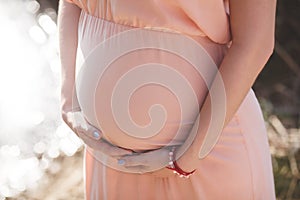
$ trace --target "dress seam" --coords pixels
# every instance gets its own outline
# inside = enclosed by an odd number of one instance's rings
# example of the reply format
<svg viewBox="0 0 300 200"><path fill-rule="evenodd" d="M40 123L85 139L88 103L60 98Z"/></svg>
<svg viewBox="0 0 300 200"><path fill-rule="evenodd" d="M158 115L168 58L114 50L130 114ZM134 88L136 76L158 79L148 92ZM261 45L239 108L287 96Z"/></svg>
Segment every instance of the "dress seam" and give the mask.
<svg viewBox="0 0 300 200"><path fill-rule="evenodd" d="M81 10L82 14L87 15L87 17L90 17L95 19L96 20L101 20L114 25L118 25L133 29L142 29L147 30L158 31L170 33L177 34L185 35L189 36L189 35L182 32L178 31L174 29L164 27L146 26L135 26L128 24L119 23L112 20L109 20L103 17L98 17L86 12L87 11ZM205 34L204 36L200 36L203 37L207 37ZM194 36L198 36L196 35L191 35Z"/></svg>
<svg viewBox="0 0 300 200"><path fill-rule="evenodd" d="M85 15L87 15L87 16L95 19L96 20L101 20L105 21L109 23L115 24L123 26L125 26L133 28L141 28L143 27L132 26L134 25L125 24L117 23L111 20L109 20L103 17L98 17L86 12L87 11L82 10L81 12Z"/></svg>

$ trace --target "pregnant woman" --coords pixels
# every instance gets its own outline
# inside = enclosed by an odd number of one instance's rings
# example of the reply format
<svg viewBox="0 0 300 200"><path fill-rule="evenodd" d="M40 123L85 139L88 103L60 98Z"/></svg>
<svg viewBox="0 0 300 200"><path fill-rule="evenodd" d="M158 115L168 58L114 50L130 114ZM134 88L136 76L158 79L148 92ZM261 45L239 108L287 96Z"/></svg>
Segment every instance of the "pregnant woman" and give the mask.
<svg viewBox="0 0 300 200"><path fill-rule="evenodd" d="M275 0L145 0L60 0L58 18L60 53L62 69L62 117L69 126L85 143L84 169L85 193L86 199L131 200L172 200L193 199L197 200L236 199L275 200L274 184L270 154L264 120L257 99L251 87L273 51L274 43Z"/></svg>

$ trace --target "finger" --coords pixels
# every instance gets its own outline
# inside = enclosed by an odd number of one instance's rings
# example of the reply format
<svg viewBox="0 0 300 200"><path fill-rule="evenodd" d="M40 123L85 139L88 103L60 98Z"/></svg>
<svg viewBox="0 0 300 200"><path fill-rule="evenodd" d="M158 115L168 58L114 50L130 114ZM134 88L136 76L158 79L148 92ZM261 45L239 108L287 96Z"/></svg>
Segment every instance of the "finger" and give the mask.
<svg viewBox="0 0 300 200"><path fill-rule="evenodd" d="M144 155L142 154L137 154L139 155L123 156L122 158L118 159L118 163L119 165L123 165L125 167L143 166L147 166L148 165L148 161L146 160Z"/></svg>
<svg viewBox="0 0 300 200"><path fill-rule="evenodd" d="M97 150L109 156L113 157L117 157L119 158L126 155L131 155L133 151L124 149L114 146L111 144L107 142L102 139L98 140L96 140L90 137L86 134L82 132L78 132L80 137L84 142L86 144L93 149Z"/></svg>
<svg viewBox="0 0 300 200"><path fill-rule="evenodd" d="M103 142L100 140L102 139L98 140L97 140L91 137L87 134L85 130L82 130L80 127L77 129L79 137L83 140L85 144L86 144L90 147L97 150L101 150L105 148L101 146L103 146Z"/></svg>
<svg viewBox="0 0 300 200"><path fill-rule="evenodd" d="M121 148L113 145L107 142L108 141L101 140L102 142L102 147L101 145L102 152L104 152L108 155L112 156L113 157L119 157L119 158L123 156L130 155L132 155L133 151L131 150Z"/></svg>
<svg viewBox="0 0 300 200"><path fill-rule="evenodd" d="M76 131L74 127L74 123L72 122L72 118L70 118L70 114L66 112L62 111L62 118L66 125L78 136L78 133Z"/></svg>
<svg viewBox="0 0 300 200"><path fill-rule="evenodd" d="M102 136L102 132L98 129L92 125L86 120L81 112L74 112L72 116L73 118L73 125L74 129L78 132L80 132L84 133L91 138L96 140L100 140L101 136Z"/></svg>
<svg viewBox="0 0 300 200"><path fill-rule="evenodd" d="M85 134L91 138L92 139L96 140L100 140L102 136L102 132L100 130L89 124L87 124L87 131L86 129Z"/></svg>
<svg viewBox="0 0 300 200"><path fill-rule="evenodd" d="M160 150L156 150L145 153L139 154L137 155L125 156L118 160L118 164L127 167L138 166L138 165L151 167L150 166L150 165L153 167L162 167L168 164L169 160L169 151L166 149L158 149Z"/></svg>
<svg viewBox="0 0 300 200"><path fill-rule="evenodd" d="M75 134L79 137L78 132L78 131L82 131L81 129L84 128L84 124L83 126L81 122L80 117L81 113L79 112L74 112L68 111L70 112L63 112L63 118L64 122L68 125ZM82 125L82 128L81 127Z"/></svg>

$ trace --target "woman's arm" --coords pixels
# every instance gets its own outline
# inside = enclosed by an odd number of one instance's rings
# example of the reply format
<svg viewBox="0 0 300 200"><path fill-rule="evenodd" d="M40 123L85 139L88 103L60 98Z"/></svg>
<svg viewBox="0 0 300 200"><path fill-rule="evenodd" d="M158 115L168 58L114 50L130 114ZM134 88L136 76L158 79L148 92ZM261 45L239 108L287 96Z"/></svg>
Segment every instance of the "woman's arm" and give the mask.
<svg viewBox="0 0 300 200"><path fill-rule="evenodd" d="M59 4L58 15L58 27L60 59L61 63L61 106L62 114L65 121L65 114L69 111L80 110L78 103L76 94L75 89L75 73L76 59L78 40L78 23L81 10L79 7L71 3L69 3L65 0L60 0Z"/></svg>
<svg viewBox="0 0 300 200"><path fill-rule="evenodd" d="M246 0L242 1L238 0L229 0L230 6L230 17L232 37L232 44L219 69L225 88L226 96L226 114L223 128L226 126L236 112L255 81L258 75L262 70L273 51L274 45L275 12L276 10L276 0ZM201 118L195 139L188 149L177 161L178 165L185 171L191 171L195 169L199 160L199 155L200 149L203 144L204 135L211 133L206 133L211 119L211 100L209 95L208 95L200 111ZM216 82L213 82L212 87L216 86Z"/></svg>
<svg viewBox="0 0 300 200"><path fill-rule="evenodd" d="M59 45L62 77L61 78L61 105L62 117L64 121L73 131L79 137L90 147L107 155L113 157L119 157L125 155L129 155L133 152L123 149L114 146L105 141L101 137L101 131L90 124L85 120L81 112L76 112L81 110L77 98L75 90L75 76L76 58L78 42L78 24L81 10L76 3L72 4L70 0L60 0L58 14L58 23Z"/></svg>
<svg viewBox="0 0 300 200"><path fill-rule="evenodd" d="M223 103L226 111L224 120L220 125L222 129L226 126L236 112L248 93L254 82L266 63L273 51L274 45L275 14L276 8L276 0L229 0L230 6L230 17L232 37L232 44L221 64L219 68L219 74L222 79L226 96ZM211 135L216 133L207 131L211 120L211 116L216 114L211 112L211 99L208 94L201 108L198 118L201 116L199 123L195 123L190 135L196 134L195 138L185 152L185 144L189 143L189 139L176 151L176 155L183 155L177 161L179 167L188 172L192 171L199 166L200 158L199 153L203 146L203 142L206 135ZM127 168L134 168L139 167L139 171L145 172L153 166L163 166L169 162L169 151L164 148L136 155L124 156L120 159L123 166ZM170 170L164 168L153 173L159 176L171 176ZM218 88L219 81L215 79L212 84L209 91L211 93L224 88ZM200 153L202 159L208 152L209 148L204 148L206 151ZM214 141L210 141L212 148ZM218 112L218 108L212 111Z"/></svg>

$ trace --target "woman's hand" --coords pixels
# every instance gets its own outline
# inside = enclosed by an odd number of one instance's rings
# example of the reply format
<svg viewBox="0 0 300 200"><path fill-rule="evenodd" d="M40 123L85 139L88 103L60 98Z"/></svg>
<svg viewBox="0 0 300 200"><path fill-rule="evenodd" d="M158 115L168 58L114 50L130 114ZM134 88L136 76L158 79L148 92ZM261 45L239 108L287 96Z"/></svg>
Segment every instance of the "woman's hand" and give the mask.
<svg viewBox="0 0 300 200"><path fill-rule="evenodd" d="M82 111L78 111L72 112L63 112L62 117L65 122L73 131L77 136L83 140L86 145L93 149L101 152L108 156L118 158L122 157L120 156L128 155L132 154L132 151L123 149L118 147L114 146L108 142L101 138L102 134L102 132L98 129L87 122L81 112Z"/></svg>
<svg viewBox="0 0 300 200"><path fill-rule="evenodd" d="M119 157L125 155L131 154L131 151L116 147L101 138L101 131L96 128L87 122L82 115L77 98L75 86L75 74L76 58L78 43L78 25L81 9L78 5L79 0L60 0L58 12L58 26L59 44L61 67L61 103L62 117L64 121L72 130L75 134L83 140L86 145L110 157Z"/></svg>
<svg viewBox="0 0 300 200"><path fill-rule="evenodd" d="M130 155L122 156L118 161L119 165L121 165L128 169L135 170L140 173L142 173L146 175L150 175L160 177L166 177L175 176L175 175L172 170L165 168L168 164L169 160L169 154L170 150L167 148L161 148L159 149L143 153L139 153Z"/></svg>

